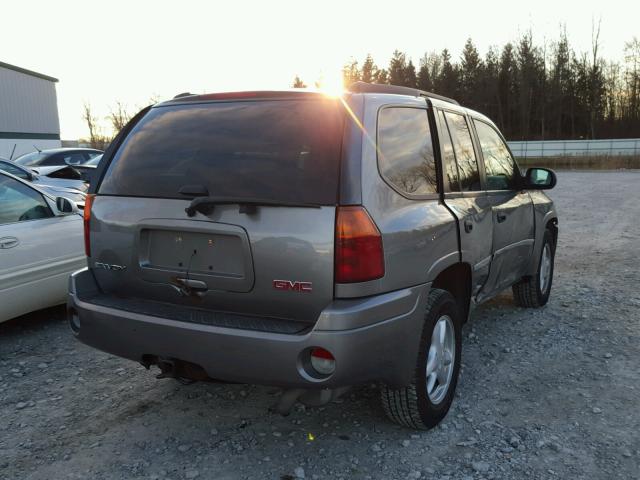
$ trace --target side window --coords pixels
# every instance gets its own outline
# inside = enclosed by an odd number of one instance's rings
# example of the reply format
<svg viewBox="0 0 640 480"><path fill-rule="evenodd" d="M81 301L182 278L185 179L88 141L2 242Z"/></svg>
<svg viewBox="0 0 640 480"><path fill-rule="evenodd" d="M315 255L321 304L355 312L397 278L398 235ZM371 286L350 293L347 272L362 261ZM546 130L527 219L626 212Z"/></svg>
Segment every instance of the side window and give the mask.
<svg viewBox="0 0 640 480"><path fill-rule="evenodd" d="M19 168L7 162L0 161L0 170L3 170L15 176L28 181L28 176L26 172Z"/></svg>
<svg viewBox="0 0 640 480"><path fill-rule="evenodd" d="M0 225L22 221L52 217L53 213L43 197L40 193L16 180L8 177L4 175L0 175Z"/></svg>
<svg viewBox="0 0 640 480"><path fill-rule="evenodd" d="M439 138L441 145L445 185L448 185L450 192L460 192L460 187L459 178L453 146L448 128L443 111L438 110L439 133Z"/></svg>
<svg viewBox="0 0 640 480"><path fill-rule="evenodd" d="M384 178L402 193L417 195L437 193L437 178L432 138L428 122L427 110L416 108L393 107L381 110L378 122L378 129L379 167Z"/></svg>
<svg viewBox="0 0 640 480"><path fill-rule="evenodd" d="M477 191L481 190L480 176L474 150L470 130L464 115L450 112L445 112L445 116L452 138L460 178L460 182L462 191Z"/></svg>
<svg viewBox="0 0 640 480"><path fill-rule="evenodd" d="M59 154L54 154L47 157L39 163L39 165L44 166L52 166L63 165L64 163L64 154L58 153Z"/></svg>
<svg viewBox="0 0 640 480"><path fill-rule="evenodd" d="M487 190L507 190L516 188L516 178L514 168L514 161L507 147L498 134L492 127L481 121L473 120L477 133L483 155L485 167L487 184Z"/></svg>
<svg viewBox="0 0 640 480"><path fill-rule="evenodd" d="M88 159L83 152L72 152L70 153L64 154L63 159L63 163L67 165L79 165L85 163Z"/></svg>

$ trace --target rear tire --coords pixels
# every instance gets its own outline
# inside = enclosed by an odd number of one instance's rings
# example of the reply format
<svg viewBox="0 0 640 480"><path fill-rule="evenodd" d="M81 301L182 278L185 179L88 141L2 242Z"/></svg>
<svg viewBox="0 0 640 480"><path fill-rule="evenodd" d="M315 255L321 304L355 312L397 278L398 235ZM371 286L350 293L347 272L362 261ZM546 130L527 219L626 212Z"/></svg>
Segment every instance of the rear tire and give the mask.
<svg viewBox="0 0 640 480"><path fill-rule="evenodd" d="M432 289L428 298L418 354L412 382L408 387L394 389L382 384L381 391L381 399L383 408L387 416L396 423L413 429L426 430L434 427L445 417L452 403L459 374L461 346L461 313L455 298L447 291L439 289Z"/></svg>
<svg viewBox="0 0 640 480"><path fill-rule="evenodd" d="M527 308L539 308L545 305L548 301L550 295L553 277L555 252L555 245L552 232L546 228L543 238L543 242L537 270L535 275L523 279L512 286L515 303L519 306Z"/></svg>

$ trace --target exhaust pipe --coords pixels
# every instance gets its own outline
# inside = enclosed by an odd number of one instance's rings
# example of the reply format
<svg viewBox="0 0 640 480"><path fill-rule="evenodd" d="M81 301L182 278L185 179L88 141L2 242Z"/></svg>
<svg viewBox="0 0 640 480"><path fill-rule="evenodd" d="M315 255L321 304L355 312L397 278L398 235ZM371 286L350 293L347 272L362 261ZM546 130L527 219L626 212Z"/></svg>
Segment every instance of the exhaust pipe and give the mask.
<svg viewBox="0 0 640 480"><path fill-rule="evenodd" d="M189 384L198 381L216 381L209 377L205 370L199 365L189 362L177 359L160 357L147 354L142 356L140 362L148 371L153 364L160 369L160 373L156 377L157 379L174 378L185 384Z"/></svg>
<svg viewBox="0 0 640 480"><path fill-rule="evenodd" d="M156 377L157 379L170 378L178 378L176 371L177 371L175 361L168 359L163 359L159 358L156 364L161 371Z"/></svg>

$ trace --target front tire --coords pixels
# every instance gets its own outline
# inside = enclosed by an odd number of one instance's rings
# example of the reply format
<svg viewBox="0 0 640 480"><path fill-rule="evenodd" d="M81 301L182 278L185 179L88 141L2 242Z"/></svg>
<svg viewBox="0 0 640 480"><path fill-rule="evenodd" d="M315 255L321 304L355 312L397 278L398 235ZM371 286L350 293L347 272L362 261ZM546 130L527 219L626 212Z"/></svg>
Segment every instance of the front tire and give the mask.
<svg viewBox="0 0 640 480"><path fill-rule="evenodd" d="M429 294L416 364L412 383L407 387L396 389L383 385L381 389L381 399L386 415L395 422L412 429L426 430L434 427L445 417L452 403L458 378L461 354L461 312L455 299L447 290L433 289Z"/></svg>
<svg viewBox="0 0 640 480"><path fill-rule="evenodd" d="M552 232L546 228L543 238L543 242L537 271L535 275L530 277L525 278L513 285L512 290L516 304L522 307L529 308L539 308L545 305L548 301L550 295L554 269L555 245Z"/></svg>

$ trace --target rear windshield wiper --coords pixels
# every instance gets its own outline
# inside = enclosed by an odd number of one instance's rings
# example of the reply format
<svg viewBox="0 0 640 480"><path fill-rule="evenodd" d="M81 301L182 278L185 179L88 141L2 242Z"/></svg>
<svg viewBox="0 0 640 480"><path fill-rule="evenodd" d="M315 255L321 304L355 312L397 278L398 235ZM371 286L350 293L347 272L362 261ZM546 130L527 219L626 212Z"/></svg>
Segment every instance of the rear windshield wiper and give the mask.
<svg viewBox="0 0 640 480"><path fill-rule="evenodd" d="M300 202L293 202L270 200L266 199L239 197L218 197L206 196L202 197L195 197L185 211L189 217L193 217L198 212L206 215L211 213L216 205L220 205L239 204L239 213L252 214L256 212L256 207L261 206L293 207L312 208L320 208L322 205Z"/></svg>

